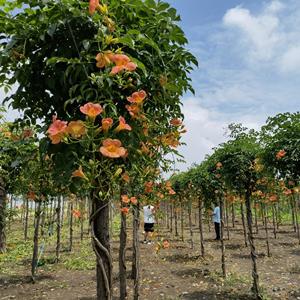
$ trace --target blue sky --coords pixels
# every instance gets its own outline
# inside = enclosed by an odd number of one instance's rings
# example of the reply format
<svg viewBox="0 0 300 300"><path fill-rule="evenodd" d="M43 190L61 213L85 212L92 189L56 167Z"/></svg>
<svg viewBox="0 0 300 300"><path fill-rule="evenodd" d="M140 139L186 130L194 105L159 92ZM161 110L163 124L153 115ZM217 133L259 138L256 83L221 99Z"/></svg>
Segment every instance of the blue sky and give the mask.
<svg viewBox="0 0 300 300"><path fill-rule="evenodd" d="M268 116L287 111L299 111L300 105L299 97L300 93L300 0L165 0L178 10L182 20L180 24L189 39L188 49L198 58L199 67L191 74L196 95L185 95L183 102L183 111L185 115L185 123L188 131L184 138L186 145L180 148L180 152L185 156L186 164L176 164L179 169L184 170L194 162L199 163L207 153L211 153L211 149L223 141L225 129L229 123L241 122L246 126L257 129L264 123ZM13 118L15 114L10 113L9 119Z"/></svg>
<svg viewBox="0 0 300 300"><path fill-rule="evenodd" d="M185 157L187 164L177 164L178 168L184 170L194 162L199 163L203 158L205 154L211 153L211 149L226 139L224 135L227 124L240 122L249 127L257 129L264 123L268 116L287 111L299 111L300 105L299 97L300 93L300 0L253 0L249 1L227 0L167 0L170 4L176 8L181 16L181 25L189 40L189 49L198 58L200 66L192 73L193 85L196 91L196 95L186 95L183 100L183 109L188 132L184 138L187 145L181 148L181 152Z"/></svg>

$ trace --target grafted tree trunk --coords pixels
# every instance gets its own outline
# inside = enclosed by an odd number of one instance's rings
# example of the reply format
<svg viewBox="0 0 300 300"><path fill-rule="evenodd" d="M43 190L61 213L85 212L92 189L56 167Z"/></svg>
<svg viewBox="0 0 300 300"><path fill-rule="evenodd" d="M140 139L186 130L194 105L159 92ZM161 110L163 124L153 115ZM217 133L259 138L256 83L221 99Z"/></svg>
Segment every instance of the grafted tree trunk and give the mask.
<svg viewBox="0 0 300 300"><path fill-rule="evenodd" d="M125 214L121 212L121 220L120 237L119 258L119 273L120 293L120 300L125 300L127 296L127 290L126 269L126 247L127 235L126 231L127 223L126 215Z"/></svg>
<svg viewBox="0 0 300 300"><path fill-rule="evenodd" d="M96 256L96 261L97 265L96 269L97 287L97 300L112 300L112 260L110 252L109 219L109 201L106 196L104 200L99 199L97 190L96 189L92 195L93 206L92 204L92 214L90 218L91 224L90 228L91 228L92 245Z"/></svg>
<svg viewBox="0 0 300 300"><path fill-rule="evenodd" d="M250 247L250 251L252 266L252 280L253 278L252 286L252 290L256 299L262 299L259 288L259 278L257 270L256 259L257 258L255 250L252 227L252 220L251 201L250 199L251 195L251 191L247 190L245 197L246 203L245 201L246 207L247 220L248 232L248 239Z"/></svg>
<svg viewBox="0 0 300 300"><path fill-rule="evenodd" d="M6 220L6 192L4 182L4 181L0 176L0 253L5 253L6 251L6 236L5 232Z"/></svg>

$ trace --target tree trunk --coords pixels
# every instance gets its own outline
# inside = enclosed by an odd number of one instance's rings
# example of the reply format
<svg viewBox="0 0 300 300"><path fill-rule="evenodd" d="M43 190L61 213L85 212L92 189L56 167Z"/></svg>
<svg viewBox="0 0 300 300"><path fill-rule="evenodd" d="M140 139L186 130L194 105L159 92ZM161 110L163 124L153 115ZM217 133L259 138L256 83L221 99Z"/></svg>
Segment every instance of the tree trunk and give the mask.
<svg viewBox="0 0 300 300"><path fill-rule="evenodd" d="M220 235L221 245L221 249L222 255L221 253L222 270L222 274L225 279L226 277L226 271L225 256L225 252L224 235L224 204L223 199L220 199L220 216L221 220L220 225Z"/></svg>
<svg viewBox="0 0 300 300"><path fill-rule="evenodd" d="M226 221L227 238L228 240L230 239L229 224L229 210L228 203L226 200L225 205L225 207Z"/></svg>
<svg viewBox="0 0 300 300"><path fill-rule="evenodd" d="M173 205L174 204L170 203L170 233L174 232L173 231Z"/></svg>
<svg viewBox="0 0 300 300"><path fill-rule="evenodd" d="M12 212L13 208L13 195L11 195L10 200L10 212L9 217L8 228L10 231L11 227L11 223L13 222L13 216Z"/></svg>
<svg viewBox="0 0 300 300"><path fill-rule="evenodd" d="M127 223L126 216L125 214L121 212L121 222L120 237L119 258L119 273L120 293L120 300L125 300L127 296L127 290L126 269L126 247L127 235L126 231Z"/></svg>
<svg viewBox="0 0 300 300"><path fill-rule="evenodd" d="M91 228L92 244L93 248L96 255L96 261L97 265L96 269L97 287L97 300L112 300L112 260L110 252L109 220L109 201L106 199L101 201L98 197L97 191L95 189L93 196L92 214L90 218L91 223L90 230Z"/></svg>
<svg viewBox="0 0 300 300"><path fill-rule="evenodd" d="M183 205L181 201L181 200L180 198L181 205L180 203L181 207L181 212L180 216L181 220L181 240L184 241L184 209Z"/></svg>
<svg viewBox="0 0 300 300"><path fill-rule="evenodd" d="M71 253L73 246L73 201L71 200L70 204L69 221L69 250Z"/></svg>
<svg viewBox="0 0 300 300"><path fill-rule="evenodd" d="M5 253L6 251L6 235L5 231L6 221L6 192L4 182L2 178L0 176L0 253Z"/></svg>
<svg viewBox="0 0 300 300"><path fill-rule="evenodd" d="M35 282L35 278L36 270L38 262L38 252L39 234L39 230L41 211L41 202L36 200L35 222L34 231L34 236L33 253L31 267L31 277L33 282Z"/></svg>
<svg viewBox="0 0 300 300"><path fill-rule="evenodd" d="M234 229L235 225L235 210L234 203L231 204L231 208L232 222L232 226Z"/></svg>
<svg viewBox="0 0 300 300"><path fill-rule="evenodd" d="M274 238L277 239L276 225L275 210L274 203L272 206L272 216L273 226L273 230Z"/></svg>
<svg viewBox="0 0 300 300"><path fill-rule="evenodd" d="M191 202L189 202L188 205L188 213L189 225L190 237L191 249L194 249L193 232L192 229L192 224L191 209Z"/></svg>
<svg viewBox="0 0 300 300"><path fill-rule="evenodd" d="M174 213L175 227L175 235L177 238L179 234L178 233L178 216L177 207L174 207Z"/></svg>
<svg viewBox="0 0 300 300"><path fill-rule="evenodd" d="M293 197L294 206L293 204L294 208L295 222L295 223L297 235L299 246L300 244L300 232L298 218L298 205L296 199L297 198L293 195L292 199Z"/></svg>
<svg viewBox="0 0 300 300"><path fill-rule="evenodd" d="M58 196L58 202L56 210L56 215L57 227L56 234L57 232L56 241L56 262L60 261L59 260L61 244L61 200L62 196Z"/></svg>
<svg viewBox="0 0 300 300"><path fill-rule="evenodd" d="M203 207L203 203L199 195L198 199L198 203L199 217L199 224L200 242L200 252L202 257L204 257L205 253L204 247L203 230L203 216L202 211Z"/></svg>
<svg viewBox="0 0 300 300"><path fill-rule="evenodd" d="M244 238L246 248L248 246L247 241L247 234L245 222L244 208L243 203L242 201L240 205L241 212L242 222L243 228Z"/></svg>
<svg viewBox="0 0 300 300"><path fill-rule="evenodd" d="M25 205L25 218L24 222L25 220L24 229L24 240L26 241L28 237L28 223L29 207L29 201L27 197L26 196Z"/></svg>
<svg viewBox="0 0 300 300"><path fill-rule="evenodd" d="M248 190L245 195L246 205L247 222L248 230L248 239L250 247L250 251L252 266L252 277L253 279L252 290L256 299L263 299L260 295L259 286L259 277L257 272L256 257L255 247L253 238L252 223L252 219L251 202L250 197L252 192Z"/></svg>
<svg viewBox="0 0 300 300"><path fill-rule="evenodd" d="M255 222L256 234L260 233L259 232L258 225L257 210L257 205L256 207L257 203L255 200L254 207L254 212Z"/></svg>
<svg viewBox="0 0 300 300"><path fill-rule="evenodd" d="M264 217L264 224L266 236L266 240L267 252L267 256L270 257L270 250L269 243L268 228L267 216L265 207L263 207Z"/></svg>
<svg viewBox="0 0 300 300"><path fill-rule="evenodd" d="M134 300L138 300L139 298L139 288L140 284L139 267L140 252L139 243L139 229L140 223L139 208L139 204L137 204L137 205L133 210L133 247L132 268L131 277L134 281Z"/></svg>
<svg viewBox="0 0 300 300"><path fill-rule="evenodd" d="M291 197L289 197L290 201L290 203L292 214L292 223L294 232L297 232L296 219L294 207L294 201L292 200L295 200Z"/></svg>

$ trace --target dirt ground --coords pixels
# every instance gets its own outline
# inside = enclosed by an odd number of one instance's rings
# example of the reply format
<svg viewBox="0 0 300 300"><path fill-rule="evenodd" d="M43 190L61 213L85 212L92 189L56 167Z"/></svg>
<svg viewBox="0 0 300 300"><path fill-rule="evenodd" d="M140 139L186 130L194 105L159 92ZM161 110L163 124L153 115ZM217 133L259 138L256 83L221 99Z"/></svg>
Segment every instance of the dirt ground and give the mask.
<svg viewBox="0 0 300 300"><path fill-rule="evenodd" d="M194 226L194 236L195 244L192 250L190 246L187 227L185 234L186 241L182 242L167 230L163 230L159 233L170 240L170 248L162 250L156 255L154 243L150 245L141 243L141 279L140 300L181 299L187 300L196 299L252 299L250 295L251 279L251 262L249 256L249 248L244 247L244 239L241 224L236 224L235 228L230 229L230 240L225 240L226 254L226 263L228 276L225 280L221 276L221 250L219 241L213 241L214 235L213 231L209 232L205 225L205 248L206 256L203 260L199 255L199 230ZM11 275L0 273L0 300L14 299L27 300L37 299L60 300L69 300L74 299L89 300L96 299L95 270L67 270L63 265L59 264L52 268L45 265L38 269L38 281L34 284L30 283L30 259L15 273ZM265 232L261 229L255 236L255 241L258 257L258 269L260 282L263 291L264 299L300 299L300 247L291 226L281 226L275 241L270 228L271 257L267 257L266 252ZM118 255L118 240L112 242L112 251L115 263L114 268L114 299L118 299L117 259ZM128 264L127 268L129 274L131 269L131 241L129 238L127 253ZM132 292L132 281L128 278L128 299L133 299ZM75 246L80 248L80 243L78 239Z"/></svg>

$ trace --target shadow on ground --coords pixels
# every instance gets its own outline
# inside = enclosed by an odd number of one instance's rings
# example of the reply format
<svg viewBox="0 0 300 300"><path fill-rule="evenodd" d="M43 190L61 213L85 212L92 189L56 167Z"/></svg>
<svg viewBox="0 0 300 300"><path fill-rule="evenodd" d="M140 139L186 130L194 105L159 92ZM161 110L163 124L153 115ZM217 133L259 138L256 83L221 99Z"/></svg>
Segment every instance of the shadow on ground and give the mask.
<svg viewBox="0 0 300 300"><path fill-rule="evenodd" d="M188 269L175 271L171 272L177 276L182 277L184 276L185 277L204 278L202 277L207 276L210 274L210 270L206 269L203 269L192 268Z"/></svg>
<svg viewBox="0 0 300 300"><path fill-rule="evenodd" d="M186 300L210 300L214 299L221 300L253 300L256 299L252 296L248 294L243 294L224 292L219 292L217 293L213 291L209 292L196 292L189 293L181 296L181 299Z"/></svg>
<svg viewBox="0 0 300 300"><path fill-rule="evenodd" d="M31 276L23 276L13 275L9 275L4 277L2 275L0 278L0 287L7 287L11 285L15 285L22 284L31 283L32 281ZM55 277L48 275L38 275L35 279L36 282L39 282L45 280L51 280Z"/></svg>

